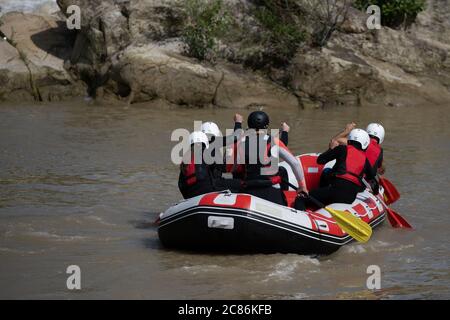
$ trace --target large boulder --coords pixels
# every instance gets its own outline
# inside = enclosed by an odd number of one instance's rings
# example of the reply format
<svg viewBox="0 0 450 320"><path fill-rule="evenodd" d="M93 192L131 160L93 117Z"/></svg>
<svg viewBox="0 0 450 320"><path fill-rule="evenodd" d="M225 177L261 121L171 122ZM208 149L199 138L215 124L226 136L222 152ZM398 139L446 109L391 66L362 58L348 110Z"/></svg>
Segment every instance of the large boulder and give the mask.
<svg viewBox="0 0 450 320"><path fill-rule="evenodd" d="M325 48L300 52L294 59L291 68L291 86L294 90L302 92L306 94L308 103L310 98L314 101L320 101L322 105L331 104L359 105L362 98L370 99L370 93L376 94L381 90L374 79L374 72L370 66L363 60L350 51L340 48L329 49Z"/></svg>
<svg viewBox="0 0 450 320"><path fill-rule="evenodd" d="M139 102L146 101L156 98L161 98L176 104L202 106L211 104L221 107L248 107L253 105L285 107L298 107L298 102L296 97L284 89L262 77L251 73L239 67L225 64L215 66L198 63L196 60L187 58L172 50L153 44L137 47L131 46L126 49L111 69L111 80L106 88L117 88L118 92L122 89L122 96L126 95L129 102ZM128 93L123 88L129 88ZM118 85L110 84L115 81Z"/></svg>
<svg viewBox="0 0 450 320"><path fill-rule="evenodd" d="M222 77L215 94L214 104L221 107L236 107L245 108L253 106L261 106L281 108L296 108L300 107L298 98L291 92L260 75L248 71L239 66L224 64L220 69Z"/></svg>
<svg viewBox="0 0 450 320"><path fill-rule="evenodd" d="M126 85L131 89L131 93L130 102L137 102L149 100L156 98L161 98L174 103L181 104L200 105L209 104L213 102L215 90L220 80L220 73L209 67L194 63L188 59L172 52L167 52L154 44L150 44L142 47L130 47L125 50L118 61L114 66L113 73L113 78Z"/></svg>
<svg viewBox="0 0 450 320"><path fill-rule="evenodd" d="M0 100L33 100L32 90L30 80L30 76L29 71L23 60L20 58L19 53L15 48L6 41L0 39L0 83L2 84L0 87Z"/></svg>
<svg viewBox="0 0 450 320"><path fill-rule="evenodd" d="M2 57L0 67L0 78L4 79L0 93L0 100L29 100L48 101L61 100L83 95L85 91L83 83L74 80L64 67L64 61L70 54L72 37L65 27L62 21L58 21L55 17L47 16L40 16L14 12L3 15L0 19L0 31L8 39L0 41L0 56Z"/></svg>
<svg viewBox="0 0 450 320"><path fill-rule="evenodd" d="M107 80L107 73L111 65L111 59L130 44L131 40L128 23L128 9L129 1L75 0L56 0L63 14L67 14L67 9L72 5L76 5L80 7L81 11L81 29L76 32L76 37L72 51L67 61L66 66L73 76L85 82L88 87L88 93L94 96L96 91L104 85Z"/></svg>

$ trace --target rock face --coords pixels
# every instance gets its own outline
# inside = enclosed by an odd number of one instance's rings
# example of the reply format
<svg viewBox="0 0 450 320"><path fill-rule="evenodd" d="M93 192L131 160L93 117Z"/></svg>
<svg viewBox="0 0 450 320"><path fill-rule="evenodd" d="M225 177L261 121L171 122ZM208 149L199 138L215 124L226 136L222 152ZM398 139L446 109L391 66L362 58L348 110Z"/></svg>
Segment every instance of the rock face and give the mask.
<svg viewBox="0 0 450 320"><path fill-rule="evenodd" d="M214 65L200 62L182 55L182 45L176 37L181 29L184 17L179 1L84 1L62 0L57 1L63 13L71 4L78 4L82 9L82 29L78 34L70 61L70 70L86 82L90 89L90 93L99 99L120 98L130 103L148 101L158 97L177 104L202 106L211 104L220 107L248 107L253 105L283 107L299 107L297 97L284 88L263 77L236 65L231 65L225 62Z"/></svg>
<svg viewBox="0 0 450 320"><path fill-rule="evenodd" d="M294 96L284 89L257 75L247 72L238 66L222 65L214 67L196 63L180 54L154 44L140 47L129 46L122 54L117 63L113 63L110 73L114 80L130 90L125 90L123 95L133 102L147 101L154 98L162 98L172 103L184 105L206 105L211 104L221 107L245 107L253 105L260 105L284 107L298 107L298 101Z"/></svg>
<svg viewBox="0 0 450 320"><path fill-rule="evenodd" d="M0 83L0 100L25 100L48 101L60 100L83 95L85 91L83 83L74 80L64 68L64 61L71 50L70 46L71 36L56 18L18 13L10 13L2 16L0 30L7 40L0 40Z"/></svg>
<svg viewBox="0 0 450 320"><path fill-rule="evenodd" d="M31 90L29 70L19 55L16 49L7 42L0 40L0 81L2 84L0 87L0 99L30 99L34 98L30 94Z"/></svg>
<svg viewBox="0 0 450 320"><path fill-rule="evenodd" d="M320 50L316 49L298 53L290 66L291 78L291 87L306 96L306 101L315 101L322 105L352 105L356 106L368 104L389 105L405 105L430 103L443 104L450 101L449 83L447 79L449 73L440 71L425 64L424 58L414 62L414 53L404 60L400 55L389 58L389 53L379 57L372 57L377 52L363 53L364 48L361 50L343 47L343 42L334 41L336 45L331 45Z"/></svg>
<svg viewBox="0 0 450 320"><path fill-rule="evenodd" d="M307 48L297 53L290 67L291 88L302 92L305 101L315 101L322 105L354 105L369 104L384 105L439 104L449 104L450 98L450 1L446 0L435 1L429 0L427 4L427 10L419 14L416 24L407 30L395 30L384 27L380 30L369 31L364 27L367 17L364 13L352 10L347 20L340 31L336 32L326 47L321 49Z"/></svg>
<svg viewBox="0 0 450 320"><path fill-rule="evenodd" d="M0 42L0 80L7 84L0 88L0 100L11 99L55 100L88 94L98 99L121 101L128 103L143 102L158 98L180 105L231 107L270 106L315 108L330 105L406 105L426 103L447 104L450 99L450 0L427 0L427 9L418 16L416 23L406 30L395 30L384 27L380 30L366 30L367 14L350 7L348 15L325 46L320 48L307 38L286 65L257 70L251 59L261 53L261 41L258 37L263 26L254 19L256 0L224 0L235 22L232 40L224 36L220 40L219 56L214 63L202 62L185 56L180 36L187 20L185 2L177 0L56 0L61 11L59 16L53 12L42 16L11 13L0 18L0 29L10 40ZM295 10L302 13L306 32L311 33L320 28L316 19L311 16L316 7L312 0L295 0ZM81 7L81 30L72 33L67 30L61 17L71 4Z"/></svg>

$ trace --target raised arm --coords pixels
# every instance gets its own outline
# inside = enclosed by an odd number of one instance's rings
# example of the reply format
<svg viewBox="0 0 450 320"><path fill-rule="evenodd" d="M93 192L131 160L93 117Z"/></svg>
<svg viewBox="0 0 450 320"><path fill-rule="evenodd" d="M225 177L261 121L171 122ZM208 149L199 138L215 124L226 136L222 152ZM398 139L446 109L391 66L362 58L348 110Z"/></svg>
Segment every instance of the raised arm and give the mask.
<svg viewBox="0 0 450 320"><path fill-rule="evenodd" d="M223 138L223 146L225 147L233 144L236 143L243 133L242 126L243 118L241 114L236 113L234 117L234 134Z"/></svg>
<svg viewBox="0 0 450 320"><path fill-rule="evenodd" d="M234 126L234 131L236 131L240 129L242 129L243 116L237 113L236 113L234 117L235 127Z"/></svg>
<svg viewBox="0 0 450 320"><path fill-rule="evenodd" d="M279 158L289 164L296 178L297 182L299 186L299 192L304 192L308 193L302 165L299 159L293 155L286 149L282 147L279 147Z"/></svg>
<svg viewBox="0 0 450 320"><path fill-rule="evenodd" d="M337 146L336 148L330 149L319 155L319 156L317 159L317 164L323 165L329 162L338 158L340 153L344 151L342 149L346 147L342 146Z"/></svg>
<svg viewBox="0 0 450 320"><path fill-rule="evenodd" d="M280 140L285 144L283 145L287 146L289 141L288 138L288 134L290 130L290 129L289 125L285 122L284 121L281 125L281 127Z"/></svg>
<svg viewBox="0 0 450 320"><path fill-rule="evenodd" d="M346 145L347 143L347 137L352 130L356 127L356 125L353 121L352 123L347 124L344 130L340 132L335 136L332 138L329 144L329 148L332 149L340 145Z"/></svg>

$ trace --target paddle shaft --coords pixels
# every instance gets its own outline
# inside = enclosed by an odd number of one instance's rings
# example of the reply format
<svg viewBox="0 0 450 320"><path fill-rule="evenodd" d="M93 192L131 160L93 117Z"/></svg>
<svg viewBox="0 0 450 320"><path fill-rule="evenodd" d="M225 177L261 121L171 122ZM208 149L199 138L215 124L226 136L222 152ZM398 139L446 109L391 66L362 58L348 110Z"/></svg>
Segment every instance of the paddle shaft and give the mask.
<svg viewBox="0 0 450 320"><path fill-rule="evenodd" d="M412 227L400 214L389 208L387 204L382 201L380 201L383 207L386 209L387 213L389 219L388 219L392 227L397 228L403 228L412 229ZM370 187L370 185L364 179L362 180L366 187Z"/></svg>
<svg viewBox="0 0 450 320"><path fill-rule="evenodd" d="M395 202L400 199L400 194L395 186L388 179L378 175L379 184L382 186L385 191L384 193L386 200L386 204L391 204Z"/></svg>
<svg viewBox="0 0 450 320"><path fill-rule="evenodd" d="M308 198L316 205L321 208L326 208L326 206L316 199L310 195L308 193ZM299 188L289 182L283 180L283 182L284 182L289 185L289 186L295 190L299 190L297 189Z"/></svg>
<svg viewBox="0 0 450 320"><path fill-rule="evenodd" d="M365 243L369 240L372 233L371 227L361 219L354 216L347 212L336 210L326 206L322 203L310 195L308 195L308 199L310 200L319 207L324 209L330 213L340 228L347 233L353 238L359 242ZM293 189L298 190L298 188L287 181L283 181L286 183Z"/></svg>

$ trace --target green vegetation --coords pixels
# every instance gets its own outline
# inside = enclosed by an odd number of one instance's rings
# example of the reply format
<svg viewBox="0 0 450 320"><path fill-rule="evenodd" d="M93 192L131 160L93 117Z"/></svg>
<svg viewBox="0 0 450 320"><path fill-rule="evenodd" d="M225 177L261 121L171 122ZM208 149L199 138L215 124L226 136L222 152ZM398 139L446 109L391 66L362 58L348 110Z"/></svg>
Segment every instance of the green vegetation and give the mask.
<svg viewBox="0 0 450 320"><path fill-rule="evenodd" d="M395 28L401 26L407 26L414 22L418 14L425 9L425 0L356 0L354 5L359 9L364 10L370 5L378 5L381 9L382 20L382 24L386 26Z"/></svg>
<svg viewBox="0 0 450 320"><path fill-rule="evenodd" d="M252 0L255 6L250 13L257 24L257 28L247 28L249 25L243 25L234 20L222 0L186 0L183 4L186 14L186 24L181 35L186 47L186 54L201 60L214 60L218 53L218 39L227 45L234 43L243 42L234 56L225 57L235 62L239 61L252 68L259 69L284 66L288 64L300 45L305 41L305 34L298 5L295 0Z"/></svg>
<svg viewBox="0 0 450 320"><path fill-rule="evenodd" d="M194 57L200 60L211 59L215 50L217 45L216 38L227 32L229 21L229 15L223 5L222 0L214 0L210 1L204 0L186 0L185 3L187 18L187 24L182 34L182 38L186 46L186 53L190 56Z"/></svg>
<svg viewBox="0 0 450 320"><path fill-rule="evenodd" d="M287 64L299 47L305 40L305 33L301 24L300 18L296 9L295 1L282 0L261 0L256 2L257 6L253 15L264 29L260 35L260 39L261 43L266 50L264 54L261 58L260 64L264 65L268 63L277 66Z"/></svg>

